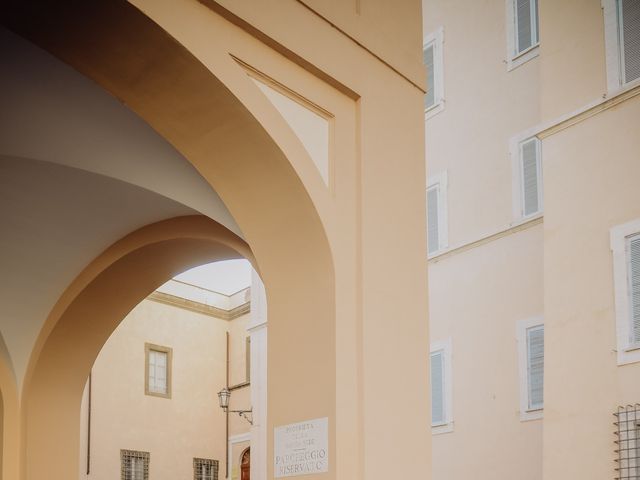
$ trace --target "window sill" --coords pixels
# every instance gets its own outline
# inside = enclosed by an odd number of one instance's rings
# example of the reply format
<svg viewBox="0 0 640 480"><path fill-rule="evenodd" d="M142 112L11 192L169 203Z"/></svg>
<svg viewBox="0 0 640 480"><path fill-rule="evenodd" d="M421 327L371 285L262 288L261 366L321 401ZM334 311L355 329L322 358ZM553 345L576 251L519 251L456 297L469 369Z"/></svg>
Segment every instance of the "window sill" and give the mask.
<svg viewBox="0 0 640 480"><path fill-rule="evenodd" d="M511 71L520 66L535 58L539 55L539 43L517 55L507 61L507 72Z"/></svg>
<svg viewBox="0 0 640 480"><path fill-rule="evenodd" d="M639 86L640 86L640 78L627 82L614 89L610 89L604 97L606 99L620 95Z"/></svg>
<svg viewBox="0 0 640 480"><path fill-rule="evenodd" d="M440 101L432 106L425 110L425 121L431 118L439 113L444 110L444 101L442 98Z"/></svg>
<svg viewBox="0 0 640 480"><path fill-rule="evenodd" d="M441 246L436 250L432 252L428 252L427 259L429 260L438 256L446 252L448 247L447 245L442 245L444 246Z"/></svg>
<svg viewBox="0 0 640 480"><path fill-rule="evenodd" d="M442 434L449 433L453 432L453 421L450 421L450 422L442 424L436 425L432 425L431 429L432 435L437 435Z"/></svg>
<svg viewBox="0 0 640 480"><path fill-rule="evenodd" d="M618 350L617 357L617 365L620 366L636 363L640 362L640 346L627 346Z"/></svg>
<svg viewBox="0 0 640 480"><path fill-rule="evenodd" d="M543 212L542 210L538 210L537 212L532 213L525 216L524 215L518 218L511 223L512 228L534 220L543 216Z"/></svg>
<svg viewBox="0 0 640 480"><path fill-rule="evenodd" d="M541 409L525 411L520 413L520 421L522 422L538 420L543 418L543 410L541 407Z"/></svg>

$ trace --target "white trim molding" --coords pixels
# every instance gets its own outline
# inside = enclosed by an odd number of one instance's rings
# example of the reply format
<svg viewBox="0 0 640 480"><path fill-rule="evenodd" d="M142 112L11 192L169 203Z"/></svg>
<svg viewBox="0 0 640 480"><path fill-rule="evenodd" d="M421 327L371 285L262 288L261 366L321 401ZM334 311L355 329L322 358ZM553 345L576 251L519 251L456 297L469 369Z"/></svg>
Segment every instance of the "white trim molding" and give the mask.
<svg viewBox="0 0 640 480"><path fill-rule="evenodd" d="M267 355L268 317L266 291L264 285L256 271L252 270L251 304L252 308L247 330L250 335L250 358L251 400L253 423L250 430L251 442L251 460L250 475L253 480L267 480L267 452L268 441L267 420Z"/></svg>
<svg viewBox="0 0 640 480"><path fill-rule="evenodd" d="M535 317L524 319L517 322L516 334L518 355L519 375L520 409L520 421L527 421L539 419L543 418L543 408L529 408L529 394L528 351L527 332L537 327L544 326L543 316L535 316Z"/></svg>
<svg viewBox="0 0 640 480"><path fill-rule="evenodd" d="M423 45L423 52L428 46L433 46L434 95L434 105L425 109L425 120L430 118L443 110L445 105L444 94L444 64L443 60L444 38L444 27L440 27L425 37Z"/></svg>
<svg viewBox="0 0 640 480"><path fill-rule="evenodd" d="M624 365L640 361L640 344L632 342L632 333L633 329L629 281L629 254L626 239L640 233L640 218L610 229L610 242L613 258L613 274L615 298L615 307L617 350L617 365Z"/></svg>
<svg viewBox="0 0 640 480"><path fill-rule="evenodd" d="M507 71L510 71L531 60L539 55L539 38L536 38L531 47L521 52L517 52L517 42L516 37L517 33L516 24L515 0L506 0L506 14L507 54L506 59Z"/></svg>
<svg viewBox="0 0 640 480"><path fill-rule="evenodd" d="M537 129L533 127L510 138L509 143L509 154L512 166L512 212L514 221L523 221L540 216L544 210L542 154L542 145L540 140L536 137ZM536 140L537 172L538 200L538 210L525 216L524 209L523 193L524 191L523 183L522 158L522 144L535 138Z"/></svg>
<svg viewBox="0 0 640 480"><path fill-rule="evenodd" d="M430 176L427 181L427 199L429 190L436 189L437 193L437 206L438 228L438 247L428 253L428 257L431 258L448 247L448 209L447 205L448 199L448 175L446 170L440 173ZM428 204L427 209L428 212Z"/></svg>
<svg viewBox="0 0 640 480"><path fill-rule="evenodd" d="M440 423L431 425L432 434L440 434L452 432L454 428L453 413L452 384L453 386L452 365L452 340L449 338L442 341L436 341L431 343L430 352L430 356L435 353L442 352L443 366L443 383L444 405L444 421Z"/></svg>

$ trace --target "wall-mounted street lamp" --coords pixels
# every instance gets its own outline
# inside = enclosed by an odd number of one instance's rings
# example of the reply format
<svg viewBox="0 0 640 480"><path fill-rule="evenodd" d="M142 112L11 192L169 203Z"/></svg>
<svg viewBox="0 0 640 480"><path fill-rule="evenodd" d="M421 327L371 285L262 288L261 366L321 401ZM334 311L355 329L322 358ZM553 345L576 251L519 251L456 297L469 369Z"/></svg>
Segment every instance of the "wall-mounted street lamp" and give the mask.
<svg viewBox="0 0 640 480"><path fill-rule="evenodd" d="M252 408L248 410L230 410L228 409L231 392L228 387L224 387L218 394L219 400L219 404L223 411L231 413L238 413L240 417L245 418L253 426L252 415Z"/></svg>

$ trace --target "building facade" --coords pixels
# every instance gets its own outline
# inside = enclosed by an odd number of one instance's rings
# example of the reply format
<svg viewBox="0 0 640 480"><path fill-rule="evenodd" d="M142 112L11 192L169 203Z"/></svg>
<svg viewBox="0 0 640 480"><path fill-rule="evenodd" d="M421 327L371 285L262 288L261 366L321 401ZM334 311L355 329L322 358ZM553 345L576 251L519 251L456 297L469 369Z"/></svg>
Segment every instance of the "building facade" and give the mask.
<svg viewBox="0 0 640 480"><path fill-rule="evenodd" d="M637 262L633 243L640 215L640 196L633 184L640 170L640 80L640 3L635 1L568 1L445 2L424 0L425 64L433 65L429 92L424 102L428 173L429 255L433 460L433 478L520 478L553 480L563 478L637 478L635 406L615 416L619 407L639 403L634 346Z"/></svg>
<svg viewBox="0 0 640 480"><path fill-rule="evenodd" d="M84 392L81 415L80 478L99 480L113 478L133 480L182 478L195 480L240 479L242 458L250 448L250 422L234 413L227 414L220 408L217 392L228 386L233 394L229 409L250 409L252 400L250 392L250 333L246 330L250 323L250 295L248 287L232 295L225 295L172 279L136 307L121 323L106 342L94 364Z"/></svg>

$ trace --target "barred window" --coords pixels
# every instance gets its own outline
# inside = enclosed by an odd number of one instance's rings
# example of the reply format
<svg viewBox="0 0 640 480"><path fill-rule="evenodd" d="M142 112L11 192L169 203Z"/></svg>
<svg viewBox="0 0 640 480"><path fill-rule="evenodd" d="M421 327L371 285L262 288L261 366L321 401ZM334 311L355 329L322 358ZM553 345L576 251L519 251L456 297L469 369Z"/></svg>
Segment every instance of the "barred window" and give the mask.
<svg viewBox="0 0 640 480"><path fill-rule="evenodd" d="M218 473L219 465L217 460L206 459L200 458L194 458L193 462L194 470L194 480L218 480Z"/></svg>
<svg viewBox="0 0 640 480"><path fill-rule="evenodd" d="M616 444L617 463L616 470L618 474L616 480L640 480L640 405L636 404L618 408L618 410L614 415L617 417L615 422L617 439Z"/></svg>
<svg viewBox="0 0 640 480"><path fill-rule="evenodd" d="M149 460L150 456L149 452L145 452L129 450L121 450L121 480L149 480Z"/></svg>

